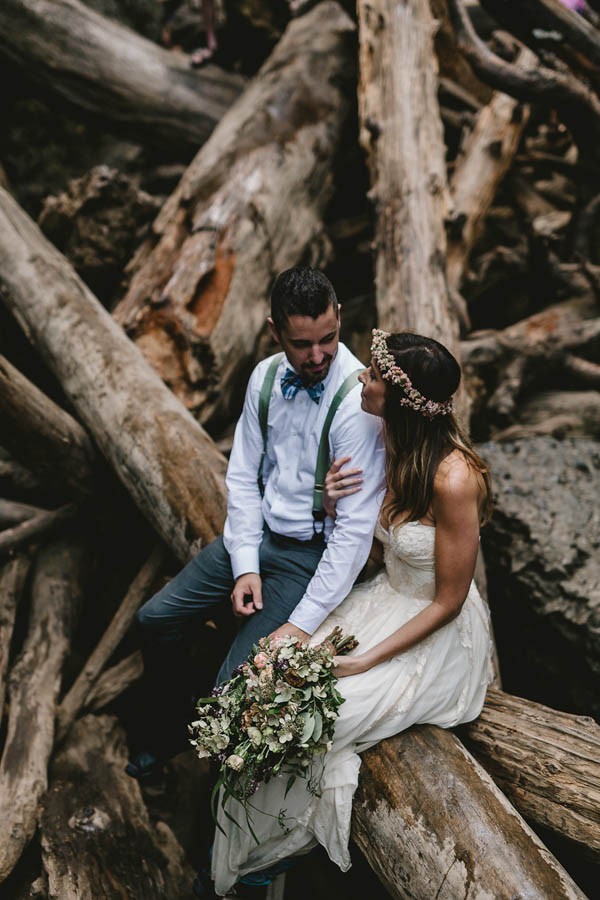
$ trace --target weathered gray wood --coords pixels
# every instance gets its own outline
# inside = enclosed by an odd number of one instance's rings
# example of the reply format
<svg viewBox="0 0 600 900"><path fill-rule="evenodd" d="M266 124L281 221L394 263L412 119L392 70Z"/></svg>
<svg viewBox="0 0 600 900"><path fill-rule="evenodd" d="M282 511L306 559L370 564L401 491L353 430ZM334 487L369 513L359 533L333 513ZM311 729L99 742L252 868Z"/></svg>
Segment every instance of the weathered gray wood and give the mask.
<svg viewBox="0 0 600 900"><path fill-rule="evenodd" d="M598 164L598 143L597 136L600 132L600 98L589 86L561 68L538 65L535 69L528 71L513 63L508 62L493 52L477 34L471 22L463 0L447 0L449 10L456 33L459 48L471 65L479 78L489 85L522 101L539 103L556 109L562 120L568 125L578 146L581 158L592 164Z"/></svg>
<svg viewBox="0 0 600 900"><path fill-rule="evenodd" d="M57 529L62 524L72 519L77 513L79 508L76 503L72 503L51 511L40 511L35 515L10 528L0 531L0 558L12 552L26 544L38 540L43 536Z"/></svg>
<svg viewBox="0 0 600 900"><path fill-rule="evenodd" d="M19 524L45 511L32 505L10 500L0 499L0 529Z"/></svg>
<svg viewBox="0 0 600 900"><path fill-rule="evenodd" d="M141 651L136 651L102 673L92 687L86 699L86 707L91 710L99 710L106 706L127 689L130 685L141 677L143 673L143 661Z"/></svg>
<svg viewBox="0 0 600 900"><path fill-rule="evenodd" d="M453 352L458 351L458 321L448 296L445 277L446 239L443 224L449 208L443 133L437 97L437 64L433 41L435 23L427 0L359 0L360 76L359 90L360 140L367 153L371 183L370 197L375 208L375 281L379 326L389 331L409 330L439 339Z"/></svg>
<svg viewBox="0 0 600 900"><path fill-rule="evenodd" d="M76 0L4 0L0 6L0 55L26 70L27 75L72 104L133 135L153 143L197 146L206 140L214 127L242 89L243 79L212 66L197 71L190 69L188 58L181 54L167 51L115 21L104 17Z"/></svg>
<svg viewBox="0 0 600 900"><path fill-rule="evenodd" d="M147 364L111 316L102 307L64 259L8 194L0 190L0 294L55 374L80 417L146 517L168 545L181 559L185 559L195 538L207 543L221 531L225 507L223 478L226 462L209 438Z"/></svg>
<svg viewBox="0 0 600 900"><path fill-rule="evenodd" d="M16 611L21 598L31 560L28 556L23 554L11 560L3 563L0 569L0 724L3 719L6 682Z"/></svg>
<svg viewBox="0 0 600 900"><path fill-rule="evenodd" d="M93 900L97 898L142 898L150 900L178 900L189 895L193 871L184 861L182 849L166 825L152 826L137 782L124 773L127 756L125 737L115 718L90 716L76 722L68 742L52 763L49 790L44 802L41 829L43 864L48 876L49 896L63 900Z"/></svg>
<svg viewBox="0 0 600 900"><path fill-rule="evenodd" d="M156 547L131 584L127 593L108 627L84 666L80 674L62 701L57 714L57 741L62 741L87 699L104 667L128 629L139 606L147 597L150 589L164 561L165 555L163 547Z"/></svg>
<svg viewBox="0 0 600 900"><path fill-rule="evenodd" d="M32 601L28 633L22 650L10 674L8 729L0 766L0 883L7 877L35 832L40 802L47 786L47 767L53 744L54 734L55 704L60 687L62 666L70 644L70 635L75 612L80 600L84 558L81 548L68 539L46 545L36 559L31 591Z"/></svg>
<svg viewBox="0 0 600 900"><path fill-rule="evenodd" d="M352 835L393 898L454 900L458 897L541 900L551 898L586 898L583 893L518 814L492 780L452 733L430 726L418 726L380 744L363 754L360 781L354 804Z"/></svg>
<svg viewBox="0 0 600 900"><path fill-rule="evenodd" d="M39 501L40 497L45 498L44 486L29 469L10 457L8 453L4 453L4 448L0 447L0 493L7 496L18 498L34 498Z"/></svg>
<svg viewBox="0 0 600 900"><path fill-rule="evenodd" d="M164 380L201 421L228 420L239 411L245 382L268 311L268 295L274 274L310 255L314 262L324 262L322 216L333 189L333 160L348 105L348 79L352 76L351 37L354 26L338 4L329 0L291 24L247 90L227 114L193 162L154 223L153 232L129 267L133 277L127 294L114 315Z"/></svg>
<svg viewBox="0 0 600 900"><path fill-rule="evenodd" d="M564 713L490 688L482 714L460 732L470 750L521 814L529 820L571 840L590 856L600 863L600 726L591 718Z"/></svg>
<svg viewBox="0 0 600 900"><path fill-rule="evenodd" d="M447 274L449 289L459 290L472 247L480 232L484 220L491 206L498 187L510 167L516 153L523 130L529 118L528 107L519 108L515 99L496 91L489 103L478 113L474 129L462 147L450 181L452 208L448 231ZM536 57L531 51L524 49L519 56L518 63L526 69L535 65Z"/></svg>
<svg viewBox="0 0 600 900"><path fill-rule="evenodd" d="M493 441L498 442L520 440L537 435L551 435L558 438L571 437L588 437L600 441L600 390L573 390L571 391L546 391L539 394L535 394L519 404L517 411L517 422L503 429L493 432Z"/></svg>
<svg viewBox="0 0 600 900"><path fill-rule="evenodd" d="M483 0L482 6L489 11L499 24L535 48L538 43L538 35L552 33L552 51L568 61L576 72L582 73L594 83L597 89L600 85L600 37L596 28L582 16L558 0L520 0L518 5L497 0Z"/></svg>
<svg viewBox="0 0 600 900"><path fill-rule="evenodd" d="M503 424L507 424L506 417L514 415L525 384L535 378L541 390L547 378L562 372L564 355L593 346L600 335L600 319L595 301L590 297L580 297L553 305L500 331L491 330L472 333L467 340L461 341L461 355L467 383L472 382L479 406L485 401L487 413L501 416Z"/></svg>
<svg viewBox="0 0 600 900"><path fill-rule="evenodd" d="M79 423L47 397L6 359L0 355L0 430L4 446L19 460L45 480L62 483L69 493L77 496L90 491L93 477L95 452L91 440Z"/></svg>

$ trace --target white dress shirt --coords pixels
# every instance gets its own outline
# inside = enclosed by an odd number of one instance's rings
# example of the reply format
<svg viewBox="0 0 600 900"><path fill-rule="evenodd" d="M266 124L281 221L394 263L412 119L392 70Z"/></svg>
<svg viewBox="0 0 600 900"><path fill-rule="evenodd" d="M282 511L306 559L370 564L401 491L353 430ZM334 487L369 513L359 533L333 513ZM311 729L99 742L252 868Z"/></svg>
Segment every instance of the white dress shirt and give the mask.
<svg viewBox="0 0 600 900"><path fill-rule="evenodd" d="M308 540L314 535L312 507L317 451L327 411L339 387L349 374L363 365L341 342L326 379L319 404L315 403L305 390L299 390L293 399L284 399L279 381L289 364L285 355L277 370L268 414L267 447L263 471L265 490L262 499L256 480L263 447L263 440L258 418L259 395L271 357L258 364L249 381L242 413L237 425L227 473L228 513L224 530L224 544L230 555L234 578L249 572L259 573L259 548L265 522L273 532L301 540ZM334 416L329 435L330 459L352 456L349 466L363 469L362 490L337 502L335 523L328 517L325 521L326 548L304 596L290 617L292 624L311 634L348 593L367 559L377 518L384 493L384 451L381 420L362 411L360 404L360 383L347 394Z"/></svg>

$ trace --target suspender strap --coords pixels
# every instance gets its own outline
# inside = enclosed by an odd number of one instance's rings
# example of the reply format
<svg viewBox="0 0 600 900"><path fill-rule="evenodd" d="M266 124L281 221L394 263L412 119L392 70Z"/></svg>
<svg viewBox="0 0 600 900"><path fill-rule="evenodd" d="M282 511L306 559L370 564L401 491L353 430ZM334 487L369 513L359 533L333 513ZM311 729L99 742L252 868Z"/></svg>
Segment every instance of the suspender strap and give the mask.
<svg viewBox="0 0 600 900"><path fill-rule="evenodd" d="M269 406L272 392L277 370L284 355L282 352L274 356L268 368L260 391L258 409L258 416L260 428L263 440L263 449L258 469L257 478L259 489L262 497L264 492L263 468L267 445L267 430Z"/></svg>
<svg viewBox="0 0 600 900"><path fill-rule="evenodd" d="M313 495L313 506L312 513L314 522L313 527L316 535L318 533L315 526L317 522L324 522L326 515L323 505L323 494L325 477L330 466L329 437L330 427L336 412L344 399L358 382L358 375L364 370L361 368L348 375L337 391L330 405L323 427L318 450L315 474L315 483Z"/></svg>

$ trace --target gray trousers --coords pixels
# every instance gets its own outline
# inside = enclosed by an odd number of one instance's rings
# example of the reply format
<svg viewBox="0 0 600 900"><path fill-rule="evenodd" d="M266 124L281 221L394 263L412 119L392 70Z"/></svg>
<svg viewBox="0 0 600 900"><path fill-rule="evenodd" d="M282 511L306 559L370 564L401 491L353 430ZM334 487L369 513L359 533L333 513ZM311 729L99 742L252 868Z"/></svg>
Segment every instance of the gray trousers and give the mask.
<svg viewBox="0 0 600 900"><path fill-rule="evenodd" d="M148 714L157 727L150 730L157 735L148 749L160 750L159 744L178 747L180 741L172 733L168 739L165 734L173 727L181 739L186 737L185 727L190 718L189 693L183 661L183 639L187 626L207 619L215 609L224 604L231 606L230 596L234 583L229 556L220 537L202 550L166 585L139 609L137 617L142 636L146 689L149 701ZM286 622L303 595L317 567L325 546L322 540L300 542L274 534L265 528L259 554L260 573L262 580L263 609L244 619L217 676L217 683L227 679L238 664L246 660L256 642Z"/></svg>

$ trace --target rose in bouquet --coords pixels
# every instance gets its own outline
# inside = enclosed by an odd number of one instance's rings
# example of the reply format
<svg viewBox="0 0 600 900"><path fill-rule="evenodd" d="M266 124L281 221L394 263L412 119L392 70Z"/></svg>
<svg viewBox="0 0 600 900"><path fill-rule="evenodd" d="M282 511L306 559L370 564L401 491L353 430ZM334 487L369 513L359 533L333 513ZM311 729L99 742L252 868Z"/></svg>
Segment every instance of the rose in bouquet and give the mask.
<svg viewBox="0 0 600 900"><path fill-rule="evenodd" d="M213 812L216 820L216 801L221 787L223 812L235 822L225 805L230 796L242 803L250 829L249 800L260 784L279 774L288 774L287 791L298 776L306 778L309 789L316 791L317 787L311 780L313 762L330 748L339 708L344 701L336 687L337 680L333 672L333 656L349 652L357 646L357 641L337 628L320 645L308 646L291 637L261 639L246 662L238 666L230 680L214 689L211 696L198 701L198 719L189 726L191 741L199 757L212 759L219 765L218 776L213 793Z"/></svg>

